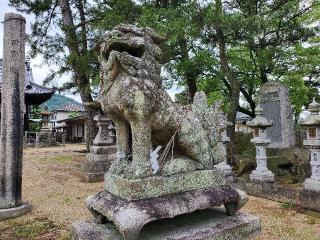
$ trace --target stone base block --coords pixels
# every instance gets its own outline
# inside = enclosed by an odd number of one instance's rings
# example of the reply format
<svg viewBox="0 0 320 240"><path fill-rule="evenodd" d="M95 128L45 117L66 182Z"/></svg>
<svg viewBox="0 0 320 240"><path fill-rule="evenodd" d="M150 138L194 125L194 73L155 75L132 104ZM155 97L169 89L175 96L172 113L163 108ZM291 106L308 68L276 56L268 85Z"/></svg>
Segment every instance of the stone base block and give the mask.
<svg viewBox="0 0 320 240"><path fill-rule="evenodd" d="M250 175L250 180L254 182L274 182L274 174L270 171L263 171L265 172L254 170Z"/></svg>
<svg viewBox="0 0 320 240"><path fill-rule="evenodd" d="M305 180L304 183L304 189L307 191L311 191L320 192L320 181L318 180L316 180L309 178Z"/></svg>
<svg viewBox="0 0 320 240"><path fill-rule="evenodd" d="M19 217L25 214L30 211L31 211L32 207L32 205L28 203L24 203L14 208L2 209L0 209L0 221L6 219Z"/></svg>
<svg viewBox="0 0 320 240"><path fill-rule="evenodd" d="M95 173L88 173L81 171L79 171L79 174L77 174L81 179L82 181L86 183L103 182L104 180L104 176L105 172Z"/></svg>
<svg viewBox="0 0 320 240"><path fill-rule="evenodd" d="M102 154L88 153L86 156L86 160L81 164L81 168L76 174L85 182L89 183L96 182L100 182L104 180L104 175L109 169L116 156L115 154ZM114 147L108 146L104 146L110 150L115 148ZM101 149L102 147L101 146L97 147L97 148ZM92 148L97 146L90 147L92 151Z"/></svg>
<svg viewBox="0 0 320 240"><path fill-rule="evenodd" d="M118 175L112 174L108 172L105 175L105 189L111 193L124 199L129 200L135 200L158 197L170 194L183 192L202 189L208 189L217 186L225 185L226 181L223 175L220 170L215 169L210 170L201 170L188 173L183 173L170 176L164 176L156 175L151 177L140 179L127 179L122 177Z"/></svg>
<svg viewBox="0 0 320 240"><path fill-rule="evenodd" d="M116 154L117 149L115 145L112 145L108 146L91 146L90 148L90 152L94 154Z"/></svg>
<svg viewBox="0 0 320 240"><path fill-rule="evenodd" d="M210 240L237 240L246 239L251 236L260 232L261 226L259 218L245 213L238 213L233 216L226 216L222 210L216 209L210 209L179 216L172 219L164 219L159 221L151 222L143 228L139 239L142 240ZM73 223L72 230L72 240L124 240L115 227L111 222L105 224L101 224L81 222Z"/></svg>
<svg viewBox="0 0 320 240"><path fill-rule="evenodd" d="M181 215L204 209L210 209L214 207L224 206L228 215L235 215L238 210L247 203L248 197L243 191L234 189L229 186L220 186L209 189L192 191L168 195L160 197L133 201L128 201L112 194L106 191L103 191L95 195L88 198L86 203L89 209L95 218L96 222L102 224L112 221L125 239L136 240L138 239L142 228L149 223L156 220L175 217Z"/></svg>
<svg viewBox="0 0 320 240"><path fill-rule="evenodd" d="M89 162L102 162L111 161L115 159L116 158L116 154L99 154L90 153L86 154L86 160Z"/></svg>

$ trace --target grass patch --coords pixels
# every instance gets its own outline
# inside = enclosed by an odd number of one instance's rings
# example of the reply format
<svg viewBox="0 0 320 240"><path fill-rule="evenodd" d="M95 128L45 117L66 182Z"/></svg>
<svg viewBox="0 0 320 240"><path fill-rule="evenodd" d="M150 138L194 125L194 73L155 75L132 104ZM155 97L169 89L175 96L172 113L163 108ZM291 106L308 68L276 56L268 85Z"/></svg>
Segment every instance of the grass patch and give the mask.
<svg viewBox="0 0 320 240"><path fill-rule="evenodd" d="M43 163L50 163L54 162L61 163L66 163L70 162L74 160L74 157L72 156L67 155L63 155L61 156L51 156L43 157L35 158L37 157L32 157L31 160Z"/></svg>
<svg viewBox="0 0 320 240"><path fill-rule="evenodd" d="M13 232L16 237L18 238L33 239L38 236L55 228L55 226L50 221L38 219L30 223L27 223L23 225L14 226L13 228Z"/></svg>
<svg viewBox="0 0 320 240"><path fill-rule="evenodd" d="M61 235L58 239L59 240L71 240L71 236L70 233L65 232L65 233Z"/></svg>
<svg viewBox="0 0 320 240"><path fill-rule="evenodd" d="M280 203L280 207L284 209L295 209L295 205L291 203Z"/></svg>

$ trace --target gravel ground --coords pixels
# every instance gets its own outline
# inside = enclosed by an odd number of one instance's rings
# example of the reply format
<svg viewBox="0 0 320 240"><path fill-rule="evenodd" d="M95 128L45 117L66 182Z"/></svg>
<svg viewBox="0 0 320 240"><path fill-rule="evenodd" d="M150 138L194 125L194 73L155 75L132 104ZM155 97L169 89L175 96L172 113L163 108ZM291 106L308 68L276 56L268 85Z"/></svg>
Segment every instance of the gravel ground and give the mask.
<svg viewBox="0 0 320 240"><path fill-rule="evenodd" d="M85 145L66 145L66 147L59 147L36 149L30 148L24 150L23 195L23 200L32 203L33 209L31 213L19 218L0 222L0 239L13 240L31 239L34 240L69 240L68 233L71 222L82 219L90 219L91 217L84 203L86 197L103 189L103 183L93 183L89 184L80 182L79 178L72 174L72 169L76 168L85 157L84 151ZM285 205L271 201L254 197L250 197L248 204L241 210L261 217L262 224L262 234L251 238L255 240L269 240L273 239L286 240L320 240L320 218L316 215L313 216L304 214L295 210L292 206Z"/></svg>

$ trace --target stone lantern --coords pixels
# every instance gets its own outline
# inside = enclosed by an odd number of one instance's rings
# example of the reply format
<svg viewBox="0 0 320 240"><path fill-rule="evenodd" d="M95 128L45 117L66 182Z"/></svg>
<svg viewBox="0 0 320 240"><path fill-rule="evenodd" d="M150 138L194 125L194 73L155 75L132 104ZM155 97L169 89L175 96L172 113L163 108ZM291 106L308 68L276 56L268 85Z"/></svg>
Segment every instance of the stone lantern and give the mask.
<svg viewBox="0 0 320 240"><path fill-rule="evenodd" d="M224 129L224 130L221 134L221 138L219 139L218 144L220 146L222 155L223 161L216 165L215 166L216 168L221 170L223 173L225 177L227 183L231 183L234 182L234 174L232 168L227 162L227 145L230 140L230 139L227 135L226 129Z"/></svg>
<svg viewBox="0 0 320 240"><path fill-rule="evenodd" d="M313 102L309 106L310 116L309 116L299 124L307 129L307 138L303 142L304 146L308 147L309 149L310 162L312 174L310 178L306 179L304 183L304 189L307 190L320 192L320 117L319 113L320 109L320 104L313 99Z"/></svg>
<svg viewBox="0 0 320 240"><path fill-rule="evenodd" d="M51 146L51 129L49 126L49 118L52 113L48 111L48 109L46 106L43 111L40 113L42 120L42 126L39 133L37 134L36 139L36 147L46 147Z"/></svg>
<svg viewBox="0 0 320 240"><path fill-rule="evenodd" d="M259 103L255 110L256 114L256 117L250 121L246 122L248 126L253 129L254 138L250 141L255 145L256 149L256 159L257 167L250 175L250 180L256 182L274 182L274 174L267 168L267 164L266 147L271 141L267 138L266 129L272 126L272 122L263 117L263 110Z"/></svg>
<svg viewBox="0 0 320 240"><path fill-rule="evenodd" d="M83 181L88 182L96 182L103 181L105 172L107 172L111 164L115 158L117 149L115 143L116 143L115 128L113 122L103 114L95 117L95 120L99 129L91 147L90 145L90 153L86 154L86 159L81 165L81 177Z"/></svg>
<svg viewBox="0 0 320 240"><path fill-rule="evenodd" d="M52 113L48 111L48 107L46 105L44 109L40 114L42 119L42 124L41 131L51 131L50 127L49 126L49 122L50 118L49 120L50 115L52 115Z"/></svg>

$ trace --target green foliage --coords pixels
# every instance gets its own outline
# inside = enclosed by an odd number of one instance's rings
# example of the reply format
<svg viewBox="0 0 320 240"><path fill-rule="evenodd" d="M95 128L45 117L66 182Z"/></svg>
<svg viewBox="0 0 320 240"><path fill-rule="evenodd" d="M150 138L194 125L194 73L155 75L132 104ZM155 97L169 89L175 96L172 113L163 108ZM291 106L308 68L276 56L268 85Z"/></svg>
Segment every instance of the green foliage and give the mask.
<svg viewBox="0 0 320 240"><path fill-rule="evenodd" d="M42 107L40 106L31 106L31 109L29 118L34 119L41 119L41 114L40 114L42 110Z"/></svg>
<svg viewBox="0 0 320 240"><path fill-rule="evenodd" d="M287 203L283 202L284 203L280 203L281 208L289 210L291 209L295 209L296 206L295 205L291 203Z"/></svg>
<svg viewBox="0 0 320 240"><path fill-rule="evenodd" d="M68 118L72 118L80 116L80 113L78 112L72 112L68 114Z"/></svg>
<svg viewBox="0 0 320 240"><path fill-rule="evenodd" d="M16 226L14 227L13 231L16 237L20 239L20 238L27 239L34 239L40 235L56 227L50 222L42 219L39 219L27 224Z"/></svg>
<svg viewBox="0 0 320 240"><path fill-rule="evenodd" d="M32 132L39 132L41 129L41 124L39 123L28 123L30 124L29 127L29 131Z"/></svg>
<svg viewBox="0 0 320 240"><path fill-rule="evenodd" d="M185 91L176 97L177 101L184 103L190 103L196 90L202 90L207 94L209 103L222 98L226 111L230 106L230 80L224 74L220 66L219 49L217 42L217 23L222 26L227 52L227 59L230 68L240 83L241 99L241 111L254 117L255 97L262 83L270 81L281 81L289 87L291 99L297 117L303 107L307 105L314 96L319 97L318 91L320 72L319 62L320 56L320 31L318 22L320 14L320 0L302 1L298 0L282 1L278 0L266 1L258 1L254 0L242 1L231 0L223 1L221 14L215 14L216 1L176 0L169 1L157 0L142 0L138 1L130 0L110 0L84 1L86 20L86 37L87 49L83 45L83 30L78 12L80 0L68 1L73 9L73 17L76 33L67 39L61 31L73 30L60 28L62 21L59 11L59 4L55 5L56 1L48 0L44 1L10 0L11 4L19 10L34 14L35 20L29 40L33 55L42 54L47 64L59 65L59 69L47 78L48 82L71 70L90 79L91 86L86 86L81 89L85 93L90 93L93 89L97 92L100 79L98 74L99 68L96 52L94 46L100 42L104 32L110 31L113 27L121 23L130 23L154 28L159 34L164 36L168 39L162 46L164 54L162 61L164 65L164 87L169 88L175 85L183 87ZM82 50L81 55L66 51L66 45L68 41L80 41ZM63 86L64 89L79 87L72 82Z"/></svg>

